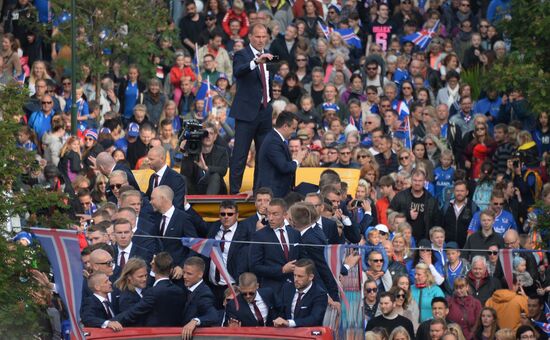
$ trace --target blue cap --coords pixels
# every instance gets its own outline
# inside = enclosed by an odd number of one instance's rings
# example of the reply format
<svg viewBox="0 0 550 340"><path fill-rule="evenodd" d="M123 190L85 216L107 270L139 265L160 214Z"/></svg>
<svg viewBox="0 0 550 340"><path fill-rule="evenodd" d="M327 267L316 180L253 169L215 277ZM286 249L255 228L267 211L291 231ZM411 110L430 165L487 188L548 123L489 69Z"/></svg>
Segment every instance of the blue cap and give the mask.
<svg viewBox="0 0 550 340"><path fill-rule="evenodd" d="M338 5L336 4L332 4L328 6L328 9L334 8L333 9L338 13L336 14L340 14L341 10L341 7Z"/></svg>
<svg viewBox="0 0 550 340"><path fill-rule="evenodd" d="M134 137L134 138L139 136L139 125L136 123L133 122L129 124L128 131L128 136L130 137Z"/></svg>
<svg viewBox="0 0 550 340"><path fill-rule="evenodd" d="M275 74L277 75L274 75L273 80L274 83L282 84L284 80L283 79L279 74Z"/></svg>
<svg viewBox="0 0 550 340"><path fill-rule="evenodd" d="M27 245L32 245L32 240L33 238L31 234L27 232L21 231L23 232L19 232L13 239L14 242L25 241L27 241Z"/></svg>
<svg viewBox="0 0 550 340"><path fill-rule="evenodd" d="M331 110L335 111L339 111L341 109L334 103L330 103L326 102L322 104L322 107L323 111Z"/></svg>

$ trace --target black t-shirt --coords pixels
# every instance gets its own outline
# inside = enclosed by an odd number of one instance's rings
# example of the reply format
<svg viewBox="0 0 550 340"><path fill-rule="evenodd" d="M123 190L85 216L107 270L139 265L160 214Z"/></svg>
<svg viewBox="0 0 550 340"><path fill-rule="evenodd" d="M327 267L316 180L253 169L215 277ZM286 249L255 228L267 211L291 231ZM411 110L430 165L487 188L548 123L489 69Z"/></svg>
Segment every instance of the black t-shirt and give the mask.
<svg viewBox="0 0 550 340"><path fill-rule="evenodd" d="M410 219L409 222L412 228L412 233L415 238L417 242L426 237L426 229L424 223L424 216L426 208L425 203L425 197L426 193L424 192L421 197L418 198L411 194L412 199L410 203L409 210L414 209L418 211L418 217L414 220Z"/></svg>
<svg viewBox="0 0 550 340"><path fill-rule="evenodd" d="M397 31L394 25L390 19L384 23L379 23L377 19L369 25L368 33L372 36L372 41L380 46L384 52L388 49L391 40L391 36L396 34Z"/></svg>
<svg viewBox="0 0 550 340"><path fill-rule="evenodd" d="M324 92L324 87L323 90L319 91L314 90L313 85L311 88L311 95L313 99L315 106L316 107L324 102L323 94Z"/></svg>
<svg viewBox="0 0 550 340"><path fill-rule="evenodd" d="M397 327L401 326L405 328L409 334L411 338L414 338L414 330L412 322L407 318L400 315L393 319L386 319L383 315L379 315L367 323L366 331L371 330L376 327L383 327L389 334Z"/></svg>

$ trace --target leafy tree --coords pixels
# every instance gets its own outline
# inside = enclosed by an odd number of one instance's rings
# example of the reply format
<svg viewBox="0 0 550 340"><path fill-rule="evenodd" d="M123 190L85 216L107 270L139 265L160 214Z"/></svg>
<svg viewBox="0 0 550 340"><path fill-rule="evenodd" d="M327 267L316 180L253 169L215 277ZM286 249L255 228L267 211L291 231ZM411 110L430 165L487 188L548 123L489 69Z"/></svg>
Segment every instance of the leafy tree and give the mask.
<svg viewBox="0 0 550 340"><path fill-rule="evenodd" d="M40 171L40 166L36 159L36 154L16 146L16 136L20 126L19 122L22 112L21 107L28 98L28 92L16 84L12 84L0 89L0 166L2 173L0 180L0 254L2 254L0 263L0 330L2 339L27 339L34 338L42 332L40 320L44 320L45 303L43 292L30 277L29 269L47 267L39 247L31 248L12 243L9 238L14 235L9 234L6 225L9 218L14 215L29 216L28 223L40 223L41 226L66 228L70 221L60 210L66 207L63 193L51 192L39 187L29 188L25 183Z"/></svg>
<svg viewBox="0 0 550 340"><path fill-rule="evenodd" d="M497 26L507 39L511 41L512 51L504 61L495 63L490 70L484 73L482 79L485 88L492 88L502 92L512 89L521 89L531 106L531 111L535 113L547 110L550 99L550 59L547 55L547 49L550 44L550 36L546 33L550 31L550 1L513 0L511 18L498 21Z"/></svg>
<svg viewBox="0 0 550 340"><path fill-rule="evenodd" d="M127 64L136 63L145 76L153 76L155 69L152 64L152 56L159 55L161 51L157 42L162 35L171 38L176 37L175 28L168 23L169 12L165 1L155 0L125 0L121 1L101 0L80 0L76 2L77 48L77 61L79 65L87 65L92 71L98 82L101 75L107 73L112 65L116 62ZM71 41L70 20L66 20L55 29L54 41L65 49L70 49ZM52 6L56 13L66 13L70 8L70 0L52 0ZM68 71L68 59L59 58ZM162 53L169 53L165 49Z"/></svg>

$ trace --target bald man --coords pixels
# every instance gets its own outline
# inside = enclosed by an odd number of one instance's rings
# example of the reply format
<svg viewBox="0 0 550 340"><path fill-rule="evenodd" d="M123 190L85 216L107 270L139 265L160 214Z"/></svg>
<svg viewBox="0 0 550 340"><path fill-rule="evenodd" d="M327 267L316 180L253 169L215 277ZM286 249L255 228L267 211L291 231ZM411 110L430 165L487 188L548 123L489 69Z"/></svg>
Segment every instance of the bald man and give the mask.
<svg viewBox="0 0 550 340"><path fill-rule="evenodd" d="M113 171L118 170L124 171L127 175L127 178L129 185L133 186L136 190L140 190L139 186L131 170L126 166L122 163L117 163L110 153L106 152L100 152L95 159L91 159L92 163L95 161L95 168L99 171L104 175L108 177Z"/></svg>
<svg viewBox="0 0 550 340"><path fill-rule="evenodd" d="M167 166L166 163L166 150L161 146L150 148L147 156L151 169L156 172L150 176L148 189L146 194L151 200L152 193L155 188L162 185L165 185L169 187L173 190L173 204L175 207L183 209L184 205L184 198L186 191L186 184L183 176Z"/></svg>
<svg viewBox="0 0 550 340"><path fill-rule="evenodd" d="M156 225L156 235L161 237L162 246L163 250L169 253L172 257L174 261L174 267L171 274L171 278L175 280L181 279L183 275L183 265L190 252L189 248L183 246L180 239L182 237L198 237L196 229L190 219L188 214L174 206L173 202L174 194L171 188L166 185L161 185L152 190L151 197L151 204L154 210L161 215L160 221Z"/></svg>
<svg viewBox="0 0 550 340"><path fill-rule="evenodd" d="M526 260L527 271L531 276L534 282L535 281L539 280L539 276L537 268L537 263L534 254L531 252L526 252L520 251L516 253L514 253ZM512 229L510 229L504 233L504 244L506 248L519 250L524 249L520 244L519 235L517 231ZM499 260L496 267L494 276L501 279L503 286L507 285L506 281L504 278L503 270Z"/></svg>

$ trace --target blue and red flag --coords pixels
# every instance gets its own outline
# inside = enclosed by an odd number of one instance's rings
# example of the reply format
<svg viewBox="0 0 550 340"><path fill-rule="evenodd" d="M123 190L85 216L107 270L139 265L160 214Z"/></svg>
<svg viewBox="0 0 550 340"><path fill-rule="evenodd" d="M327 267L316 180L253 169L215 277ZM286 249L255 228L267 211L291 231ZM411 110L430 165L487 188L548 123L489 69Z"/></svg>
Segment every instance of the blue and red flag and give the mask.
<svg viewBox="0 0 550 340"><path fill-rule="evenodd" d="M341 283L339 277L341 270L342 264L344 260L345 254L345 245L339 244L331 244L324 247L324 253L325 259L330 270L337 284L340 295L347 308L349 309L349 303L347 299Z"/></svg>
<svg viewBox="0 0 550 340"><path fill-rule="evenodd" d="M220 246L220 240L197 238L185 238L185 237L181 239L183 246L187 247L196 252L206 257L211 259L218 270L221 276L227 284L233 296L237 310L239 308L239 304L237 298L236 292L231 284L231 276L229 273L223 260L222 254Z"/></svg>
<svg viewBox="0 0 550 340"><path fill-rule="evenodd" d="M80 310L83 279L83 267L80 256L79 238L76 231L56 229L49 229L34 227L30 230L39 241L47 256L52 268L58 292L68 310L69 319L71 326L71 339L84 340L85 336L79 325L80 317Z"/></svg>
<svg viewBox="0 0 550 340"><path fill-rule="evenodd" d="M332 32L336 32L340 34L345 42L349 45L353 46L359 49L363 47L360 39L354 31L353 28L349 28L333 29L330 27L319 21L318 23L322 30L327 40L329 39Z"/></svg>
<svg viewBox="0 0 550 340"><path fill-rule="evenodd" d="M410 41L420 48L421 50L425 50L428 46L438 30L441 22L437 20L433 27L428 30L427 29L423 29L420 31L406 36L401 39L404 41Z"/></svg>

